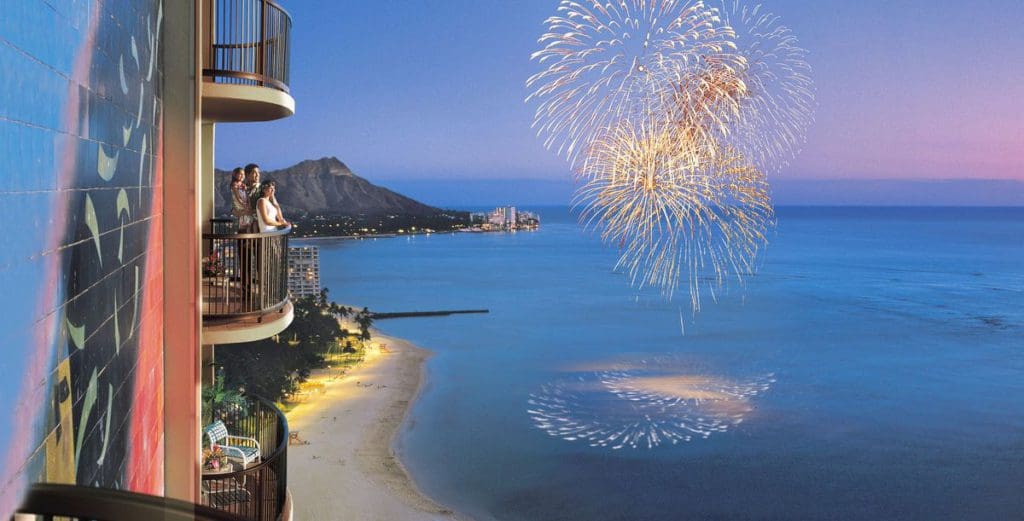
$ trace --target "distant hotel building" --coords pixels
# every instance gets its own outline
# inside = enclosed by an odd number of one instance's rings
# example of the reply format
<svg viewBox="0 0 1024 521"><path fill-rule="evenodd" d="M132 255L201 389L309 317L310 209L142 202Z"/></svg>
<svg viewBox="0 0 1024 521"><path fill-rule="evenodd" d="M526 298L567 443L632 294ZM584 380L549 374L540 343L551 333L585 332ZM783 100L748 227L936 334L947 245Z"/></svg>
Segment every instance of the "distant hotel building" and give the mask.
<svg viewBox="0 0 1024 521"><path fill-rule="evenodd" d="M319 257L318 246L303 246L301 247L289 247L288 262L288 287L292 298L299 298L319 294L320 290L320 280Z"/></svg>
<svg viewBox="0 0 1024 521"><path fill-rule="evenodd" d="M540 219L536 213L517 210L513 205L506 207L499 207L487 213L472 213L469 219L475 231L497 231L532 230L538 228Z"/></svg>

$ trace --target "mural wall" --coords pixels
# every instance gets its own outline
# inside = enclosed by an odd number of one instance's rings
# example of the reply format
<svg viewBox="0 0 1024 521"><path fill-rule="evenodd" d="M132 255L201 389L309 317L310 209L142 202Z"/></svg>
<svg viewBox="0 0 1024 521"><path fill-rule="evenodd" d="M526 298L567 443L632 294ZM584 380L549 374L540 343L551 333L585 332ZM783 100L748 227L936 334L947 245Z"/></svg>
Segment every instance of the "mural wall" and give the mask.
<svg viewBox="0 0 1024 521"><path fill-rule="evenodd" d="M38 481L73 483L159 494L163 492L163 306L161 178L161 48L162 6L160 0L19 0L5 3L0 21L0 221L3 225L0 253L0 281L7 294L0 301L0 327L4 356L0 364L0 448L4 448L0 479L0 519L15 507L27 483Z"/></svg>

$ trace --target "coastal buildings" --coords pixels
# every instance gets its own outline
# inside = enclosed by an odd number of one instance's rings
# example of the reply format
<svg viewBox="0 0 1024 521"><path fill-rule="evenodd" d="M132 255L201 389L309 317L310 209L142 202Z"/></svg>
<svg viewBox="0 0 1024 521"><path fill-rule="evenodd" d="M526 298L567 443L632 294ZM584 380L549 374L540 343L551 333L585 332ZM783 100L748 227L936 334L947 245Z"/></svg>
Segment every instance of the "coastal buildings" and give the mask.
<svg viewBox="0 0 1024 521"><path fill-rule="evenodd" d="M0 471L0 519L8 516L27 496L26 511L83 518L102 517L95 508L148 506L169 513L185 510L202 519L223 509L253 520L290 518L283 453L287 448L287 426L279 410L254 398L251 428L235 425L233 435L249 428L262 439L260 463L216 476L202 473L201 387L211 378L216 349L281 333L293 320L286 282L287 230L242 238L213 222L215 129L220 122L268 121L290 116L296 107L288 88L290 15L273 0L86 0L75 2L20 0L6 3L0 22L0 134L6 175L0 178L0 204L12 225L0 265L0 278L18 299L8 300L0 329L6 337L5 363L0 370L0 418L7 447ZM171 498L184 503L153 500L141 494ZM33 486L38 483L65 484L66 488Z"/></svg>
<svg viewBox="0 0 1024 521"><path fill-rule="evenodd" d="M319 248L315 246L302 246L300 247L290 247L288 257L288 287L292 298L298 298L319 294L320 290L320 279Z"/></svg>
<svg viewBox="0 0 1024 521"><path fill-rule="evenodd" d="M487 213L473 213L469 216L473 227L471 231L501 231L534 230L538 228L540 223L540 217L536 213L517 210L515 206L499 207Z"/></svg>

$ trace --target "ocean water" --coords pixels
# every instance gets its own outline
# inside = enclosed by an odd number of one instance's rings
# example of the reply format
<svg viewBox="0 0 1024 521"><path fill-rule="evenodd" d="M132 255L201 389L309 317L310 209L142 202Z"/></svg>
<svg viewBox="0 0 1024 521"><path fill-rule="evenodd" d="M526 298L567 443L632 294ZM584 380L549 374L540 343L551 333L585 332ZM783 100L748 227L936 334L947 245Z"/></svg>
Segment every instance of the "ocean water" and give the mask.
<svg viewBox="0 0 1024 521"><path fill-rule="evenodd" d="M539 208L544 223L538 232L439 235L356 241L320 241L322 281L336 301L364 304L377 311L488 308L490 314L378 321L378 327L437 352L427 365L427 384L396 444L400 455L422 490L444 504L478 519L525 520L787 519L1017 519L1024 517L1024 209L782 208L759 273L743 286L734 285L694 316L684 294L671 303L654 293L633 291L625 277L612 271L616 254L578 226L565 209Z"/></svg>

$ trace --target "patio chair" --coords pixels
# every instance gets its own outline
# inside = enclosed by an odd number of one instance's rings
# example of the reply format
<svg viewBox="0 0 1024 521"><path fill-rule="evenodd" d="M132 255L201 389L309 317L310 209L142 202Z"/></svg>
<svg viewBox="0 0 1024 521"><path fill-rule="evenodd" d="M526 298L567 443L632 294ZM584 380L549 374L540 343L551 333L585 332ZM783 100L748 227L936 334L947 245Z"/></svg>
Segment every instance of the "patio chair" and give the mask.
<svg viewBox="0 0 1024 521"><path fill-rule="evenodd" d="M227 426L220 420L217 421L204 428L204 431L211 445L219 445L229 458L236 459L242 463L243 469L250 463L258 461L261 455L259 442L253 438L232 435L228 433Z"/></svg>

